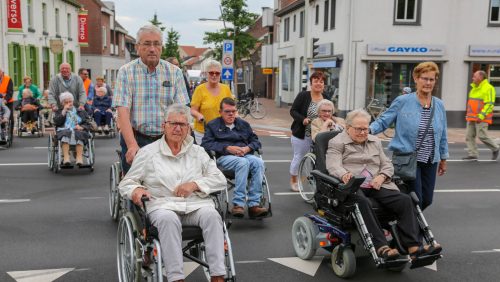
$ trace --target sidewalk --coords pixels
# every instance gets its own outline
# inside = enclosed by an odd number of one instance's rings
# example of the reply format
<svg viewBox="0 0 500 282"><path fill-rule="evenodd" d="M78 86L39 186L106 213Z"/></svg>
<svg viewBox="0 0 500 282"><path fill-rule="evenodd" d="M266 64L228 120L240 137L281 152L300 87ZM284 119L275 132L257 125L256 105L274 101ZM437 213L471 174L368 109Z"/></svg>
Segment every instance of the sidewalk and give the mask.
<svg viewBox="0 0 500 282"><path fill-rule="evenodd" d="M250 115L245 118L252 126L257 131L278 131L290 137L291 133L290 127L292 122L292 119L289 113L290 106L277 107L274 100L259 98L259 101L263 104L267 111L266 116L262 119L253 119ZM465 128L448 128L448 139L449 143L465 143ZM500 143L500 130L489 130L489 135L499 143ZM477 143L481 143L478 139Z"/></svg>

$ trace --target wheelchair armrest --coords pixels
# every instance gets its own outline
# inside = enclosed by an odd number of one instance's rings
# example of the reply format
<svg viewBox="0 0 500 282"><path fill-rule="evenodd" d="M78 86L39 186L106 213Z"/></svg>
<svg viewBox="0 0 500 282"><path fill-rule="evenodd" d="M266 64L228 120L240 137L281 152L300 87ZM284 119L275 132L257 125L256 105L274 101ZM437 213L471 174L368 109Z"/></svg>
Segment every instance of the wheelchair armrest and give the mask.
<svg viewBox="0 0 500 282"><path fill-rule="evenodd" d="M262 155L263 154L262 149L263 148L258 148L260 149L256 149L255 151L258 155Z"/></svg>
<svg viewBox="0 0 500 282"><path fill-rule="evenodd" d="M334 177L324 173L318 170L313 170L311 173L312 175L316 177L321 178L334 185L339 185L342 183L338 179Z"/></svg>
<svg viewBox="0 0 500 282"><path fill-rule="evenodd" d="M208 155L211 159L214 159L216 155L215 151L211 150L205 150Z"/></svg>

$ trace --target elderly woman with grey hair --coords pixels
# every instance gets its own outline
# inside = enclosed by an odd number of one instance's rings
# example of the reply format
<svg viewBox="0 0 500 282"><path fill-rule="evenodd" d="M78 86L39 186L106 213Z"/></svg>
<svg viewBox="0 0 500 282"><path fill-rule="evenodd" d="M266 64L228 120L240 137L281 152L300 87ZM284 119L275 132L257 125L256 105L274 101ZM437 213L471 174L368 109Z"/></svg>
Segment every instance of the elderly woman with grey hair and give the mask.
<svg viewBox="0 0 500 282"><path fill-rule="evenodd" d="M327 99L323 99L317 104L318 110L318 118L314 119L311 123L311 135L313 142L317 134L321 132L331 131L335 130L336 131L342 131L345 127L345 123L344 119L334 116L335 111L335 107L332 101Z"/></svg>
<svg viewBox="0 0 500 282"><path fill-rule="evenodd" d="M219 108L220 110L220 104L223 98L232 97L231 89L225 84L220 83L222 67L218 61L210 60L204 65L204 71L208 78L207 82L196 87L191 100L191 115L195 118L194 127L194 134L197 144L201 144L202 139L205 131L204 124L209 122L214 119L220 117Z"/></svg>
<svg viewBox="0 0 500 282"><path fill-rule="evenodd" d="M69 154L70 145L75 145L76 151L76 155L75 157L77 165L83 165L83 146L86 145L90 137L89 129L90 130L89 116L86 111L74 106L74 97L72 93L68 92L63 92L59 97L62 108L54 113L54 121L56 128L56 133L58 140L60 140L62 144L63 158L63 165L70 165L70 152Z"/></svg>
<svg viewBox="0 0 500 282"><path fill-rule="evenodd" d="M162 258L166 267L168 281L184 281L182 246L182 225L192 225L201 227L205 243L210 273L212 277L211 281L224 281L225 270L224 261L224 240L222 220L214 205L213 200L207 195L224 189L226 185L226 179L213 160L208 156L203 148L193 143L193 138L189 134L189 123L190 113L188 108L182 105L174 104L167 109L164 126L164 135L158 140L142 148L135 157L130 169L119 185L120 193L138 205L142 205L140 198L144 195L150 198L147 209L148 213L153 225L158 229L162 253Z"/></svg>
<svg viewBox="0 0 500 282"><path fill-rule="evenodd" d="M399 258L399 252L389 247L376 218L371 209L371 205L366 197L372 198L385 208L396 215L398 219L397 227L400 232L403 246L407 248L412 260L424 255L440 253L442 248L439 244L433 246L423 245L419 238L421 232L416 217L416 210L409 196L400 192L397 186L391 180L394 170L391 162L385 154L380 140L375 136L369 134L369 124L371 117L366 111L359 109L346 114L346 130L337 135L329 141L326 159L326 166L329 173L346 183L354 176L364 176L365 180L356 194L352 195L357 202L368 230L373 236L373 241L378 254L386 259Z"/></svg>

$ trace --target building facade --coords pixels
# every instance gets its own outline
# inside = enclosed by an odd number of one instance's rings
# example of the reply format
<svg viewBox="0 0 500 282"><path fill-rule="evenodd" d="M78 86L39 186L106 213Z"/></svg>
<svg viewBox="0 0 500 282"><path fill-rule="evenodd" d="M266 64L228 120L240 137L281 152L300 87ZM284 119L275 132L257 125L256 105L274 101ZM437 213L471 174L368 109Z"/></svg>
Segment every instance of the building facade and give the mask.
<svg viewBox="0 0 500 282"><path fill-rule="evenodd" d="M295 1L276 1L276 14L279 18L279 41L276 45L278 66L280 70L278 96L281 102L291 103L303 85L304 74L316 69L324 70L327 75L326 88L327 94L336 96L341 113L357 108L365 107L373 97L388 105L407 86L415 89L412 72L417 64L424 61L434 61L439 65L441 74L434 94L443 100L446 107L449 127L463 127L467 98L473 71L480 69L485 70L500 97L500 0L459 1L389 0L372 1L301 0ZM497 97L496 111L500 111L500 99ZM498 114L493 124L500 125ZM302 27L302 12L305 19Z"/></svg>
<svg viewBox="0 0 500 282"><path fill-rule="evenodd" d="M23 83L23 76L32 76L33 83L43 89L47 89L50 78L59 72L59 65L64 62L68 62L74 70L80 66L80 49L78 41L78 12L81 4L74 0L13 0L11 1L1 1L0 8L0 64L8 75L12 78L15 89ZM15 13L15 18L12 18L12 13ZM11 13L10 18L7 13Z"/></svg>
<svg viewBox="0 0 500 282"><path fill-rule="evenodd" d="M81 47L81 66L88 69L91 80L98 76L103 76L109 85L114 85L119 68L127 62L126 57L126 36L128 32L115 20L115 10L114 3L109 1L91 0L79 0L84 8L88 10L88 34L89 42L88 47Z"/></svg>

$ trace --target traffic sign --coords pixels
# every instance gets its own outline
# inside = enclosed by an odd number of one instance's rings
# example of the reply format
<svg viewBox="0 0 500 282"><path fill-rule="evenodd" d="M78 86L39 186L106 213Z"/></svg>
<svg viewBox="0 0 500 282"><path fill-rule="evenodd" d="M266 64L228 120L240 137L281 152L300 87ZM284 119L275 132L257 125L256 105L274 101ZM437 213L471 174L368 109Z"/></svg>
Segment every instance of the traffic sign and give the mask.
<svg viewBox="0 0 500 282"><path fill-rule="evenodd" d="M223 43L223 53L230 53L232 54L234 50L234 40L224 40Z"/></svg>
<svg viewBox="0 0 500 282"><path fill-rule="evenodd" d="M225 68L233 68L233 58L232 54L225 53L223 56L222 63L222 67Z"/></svg>
<svg viewBox="0 0 500 282"><path fill-rule="evenodd" d="M222 71L222 80L226 80L231 81L233 80L234 69L232 68L223 68Z"/></svg>

